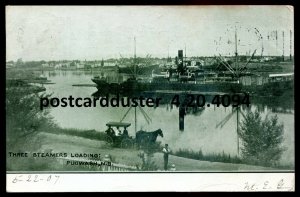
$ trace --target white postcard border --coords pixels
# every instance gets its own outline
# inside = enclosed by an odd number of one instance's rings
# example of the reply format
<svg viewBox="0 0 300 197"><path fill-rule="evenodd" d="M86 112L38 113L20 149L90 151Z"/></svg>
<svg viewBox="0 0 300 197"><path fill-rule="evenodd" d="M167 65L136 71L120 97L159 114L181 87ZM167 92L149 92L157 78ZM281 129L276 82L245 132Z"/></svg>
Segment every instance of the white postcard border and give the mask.
<svg viewBox="0 0 300 197"><path fill-rule="evenodd" d="M127 173L123 174L115 173L106 173L70 174L55 173L51 174L7 174L6 179L7 192L94 192L131 191L202 191L295 191L295 173Z"/></svg>

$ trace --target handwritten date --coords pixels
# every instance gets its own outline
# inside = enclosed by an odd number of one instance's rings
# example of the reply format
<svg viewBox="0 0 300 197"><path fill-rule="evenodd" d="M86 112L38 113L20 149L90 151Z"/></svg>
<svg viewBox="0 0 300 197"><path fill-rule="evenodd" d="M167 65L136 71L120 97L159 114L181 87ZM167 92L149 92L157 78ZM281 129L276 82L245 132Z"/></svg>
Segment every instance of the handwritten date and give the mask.
<svg viewBox="0 0 300 197"><path fill-rule="evenodd" d="M60 177L59 175L16 175L16 176L12 181L12 183L27 182L31 183L44 182L55 184L57 183Z"/></svg>

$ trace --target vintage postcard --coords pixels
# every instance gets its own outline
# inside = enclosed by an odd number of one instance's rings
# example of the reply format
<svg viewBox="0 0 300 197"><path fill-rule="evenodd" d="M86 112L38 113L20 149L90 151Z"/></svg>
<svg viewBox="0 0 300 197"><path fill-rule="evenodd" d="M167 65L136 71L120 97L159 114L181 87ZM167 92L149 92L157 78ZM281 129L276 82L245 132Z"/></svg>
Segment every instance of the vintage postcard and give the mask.
<svg viewBox="0 0 300 197"><path fill-rule="evenodd" d="M295 148L294 92L294 8L290 6L6 6L6 163L8 192L29 191L260 191L294 191Z"/></svg>

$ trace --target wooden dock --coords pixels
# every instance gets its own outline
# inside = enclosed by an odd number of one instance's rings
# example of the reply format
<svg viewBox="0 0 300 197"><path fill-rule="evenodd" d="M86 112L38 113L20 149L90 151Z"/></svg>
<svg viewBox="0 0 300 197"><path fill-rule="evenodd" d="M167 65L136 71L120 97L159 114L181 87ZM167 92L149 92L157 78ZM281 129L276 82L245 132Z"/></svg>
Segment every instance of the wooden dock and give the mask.
<svg viewBox="0 0 300 197"><path fill-rule="evenodd" d="M97 87L97 85L95 84L74 84L71 86L80 87Z"/></svg>

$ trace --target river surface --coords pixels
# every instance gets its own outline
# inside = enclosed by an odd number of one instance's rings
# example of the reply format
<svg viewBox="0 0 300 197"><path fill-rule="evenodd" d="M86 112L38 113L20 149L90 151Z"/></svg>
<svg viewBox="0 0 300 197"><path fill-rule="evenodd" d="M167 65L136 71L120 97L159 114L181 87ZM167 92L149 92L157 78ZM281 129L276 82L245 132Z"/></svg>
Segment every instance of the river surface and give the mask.
<svg viewBox="0 0 300 197"><path fill-rule="evenodd" d="M217 126L224 118L232 112L232 107L207 107L203 110L196 113L190 113L185 116L185 131L179 131L179 109L175 107L172 108L168 105L161 105L156 108L143 107L144 110L151 119L151 122L147 123L140 109L137 108L137 130L144 129L142 130L151 131L161 128L165 137L158 137L157 140L163 143L168 143L171 150L186 149L197 151L201 149L203 153L220 153L224 152L233 156L237 154L237 119L235 113L222 128ZM98 106L89 108L81 107L52 107L50 113L58 125L63 128L94 129L98 131L102 131L106 130L106 123L110 121L120 121L128 109L127 107L102 107ZM76 87L71 85L76 84L93 84L91 79L95 73L83 71L50 71L43 74L55 84L45 85L47 92L53 93L52 97L57 97L59 98L72 96L75 97L92 97L91 95L97 91L97 87ZM292 113L275 113L268 107L260 109L262 117L277 115L280 123L284 123L284 140L283 145L287 148L281 159L281 163L285 165L292 165L294 161L294 109L291 110ZM134 125L134 109L131 109L123 121L133 124L128 129L130 136L135 136ZM251 111L257 110L257 105L251 104Z"/></svg>

